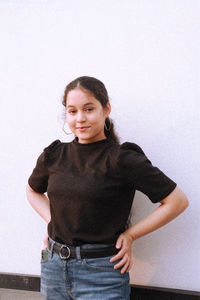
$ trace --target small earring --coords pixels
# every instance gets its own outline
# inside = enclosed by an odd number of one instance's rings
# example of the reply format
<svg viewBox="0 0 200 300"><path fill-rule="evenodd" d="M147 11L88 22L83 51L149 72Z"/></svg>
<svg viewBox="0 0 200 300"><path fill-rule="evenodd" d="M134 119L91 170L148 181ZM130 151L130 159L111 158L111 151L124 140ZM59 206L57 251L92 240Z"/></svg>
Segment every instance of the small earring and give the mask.
<svg viewBox="0 0 200 300"><path fill-rule="evenodd" d="M62 128L62 129L65 133L65 134L69 135L73 133L72 132L70 133L66 132L64 127L66 123L67 122L64 122Z"/></svg>
<svg viewBox="0 0 200 300"><path fill-rule="evenodd" d="M106 130L109 131L110 131L112 125L112 121L108 118L105 119L109 121L109 128L107 127L106 122L105 120L105 125L104 125Z"/></svg>

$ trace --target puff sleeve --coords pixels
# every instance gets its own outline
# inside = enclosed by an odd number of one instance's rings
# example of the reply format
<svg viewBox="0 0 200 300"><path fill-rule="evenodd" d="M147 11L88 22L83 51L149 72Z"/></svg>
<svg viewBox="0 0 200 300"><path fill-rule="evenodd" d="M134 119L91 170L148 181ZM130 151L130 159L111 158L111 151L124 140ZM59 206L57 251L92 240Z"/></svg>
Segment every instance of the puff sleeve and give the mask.
<svg viewBox="0 0 200 300"><path fill-rule="evenodd" d="M42 153L40 154L38 158L35 166L32 172L32 173L28 179L28 183L33 190L39 193L44 193L47 191L48 183L48 179L49 175L48 171L48 167L51 155L51 153L56 145L62 142L59 141L61 140L55 140L48 146L44 148Z"/></svg>
<svg viewBox="0 0 200 300"><path fill-rule="evenodd" d="M141 148L136 144L127 142L121 145L121 149L122 153L121 160L123 171L130 184L134 185L135 189L140 191L147 195L150 200L154 203L158 202L162 200L172 192L175 188L177 184L157 167L152 165L151 161L147 157Z"/></svg>

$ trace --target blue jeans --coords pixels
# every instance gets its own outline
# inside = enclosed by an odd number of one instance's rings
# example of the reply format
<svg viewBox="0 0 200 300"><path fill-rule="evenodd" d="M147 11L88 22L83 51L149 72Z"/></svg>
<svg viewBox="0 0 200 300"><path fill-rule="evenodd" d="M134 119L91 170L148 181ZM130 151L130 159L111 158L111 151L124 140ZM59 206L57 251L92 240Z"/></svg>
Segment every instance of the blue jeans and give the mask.
<svg viewBox="0 0 200 300"><path fill-rule="evenodd" d="M41 258L41 293L45 300L129 300L130 289L129 284L129 273L121 274L120 269L114 269L113 266L118 262L112 263L109 261L113 255L108 257L83 259L80 256L80 249L91 248L98 248L108 246L104 244L86 244L76 247L76 251L77 257L65 260L60 258L58 254L52 251L53 245L55 243L52 239L48 239L51 241L51 249L43 250L43 258ZM57 246L62 244L56 242Z"/></svg>

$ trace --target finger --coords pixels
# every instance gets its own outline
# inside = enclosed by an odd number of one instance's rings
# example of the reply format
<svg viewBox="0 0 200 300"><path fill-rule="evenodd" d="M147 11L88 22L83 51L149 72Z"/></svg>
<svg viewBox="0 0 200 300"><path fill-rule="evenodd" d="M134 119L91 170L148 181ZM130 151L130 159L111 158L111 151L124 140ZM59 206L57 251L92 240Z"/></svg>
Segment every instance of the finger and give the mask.
<svg viewBox="0 0 200 300"><path fill-rule="evenodd" d="M133 267L129 265L126 271L127 273L130 272L131 268Z"/></svg>
<svg viewBox="0 0 200 300"><path fill-rule="evenodd" d="M123 236L121 235L120 235L116 243L116 248L119 249L122 247Z"/></svg>
<svg viewBox="0 0 200 300"><path fill-rule="evenodd" d="M133 262L131 265L129 262L129 265L126 271L127 272L129 272L131 269L133 265Z"/></svg>
<svg viewBox="0 0 200 300"><path fill-rule="evenodd" d="M120 262L114 265L114 269L117 269L121 267L127 263L128 261L129 263L129 259L128 256L124 256L123 259L120 260Z"/></svg>
<svg viewBox="0 0 200 300"><path fill-rule="evenodd" d="M126 252L125 253L125 249L121 249L117 254L118 255L116 255L110 259L110 261L111 263L116 261L120 259L124 256Z"/></svg>
<svg viewBox="0 0 200 300"><path fill-rule="evenodd" d="M121 270L121 274L125 274L123 273L128 269L129 265L129 262L127 262Z"/></svg>
<svg viewBox="0 0 200 300"><path fill-rule="evenodd" d="M126 272L129 272L131 269L133 265L133 259L131 258L130 260L128 270L127 268Z"/></svg>

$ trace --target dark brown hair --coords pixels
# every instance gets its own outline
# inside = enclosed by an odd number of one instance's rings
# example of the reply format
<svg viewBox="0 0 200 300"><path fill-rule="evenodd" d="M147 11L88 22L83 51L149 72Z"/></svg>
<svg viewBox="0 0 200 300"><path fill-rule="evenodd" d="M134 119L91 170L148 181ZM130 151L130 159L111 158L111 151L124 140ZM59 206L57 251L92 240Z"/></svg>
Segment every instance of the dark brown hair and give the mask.
<svg viewBox="0 0 200 300"><path fill-rule="evenodd" d="M64 94L62 101L62 105L66 106L66 102L67 96L69 92L70 91L76 88L78 88L82 89L91 94L100 102L103 108L105 108L107 103L109 102L109 99L107 91L104 84L99 80L93 77L86 76L82 76L75 79L68 84L65 89ZM106 118L105 123L106 127L110 130L106 130L105 126L104 128L104 132L106 136L107 137L111 138L118 143L119 143L119 138L116 133L114 129L114 125L112 120L110 118Z"/></svg>

